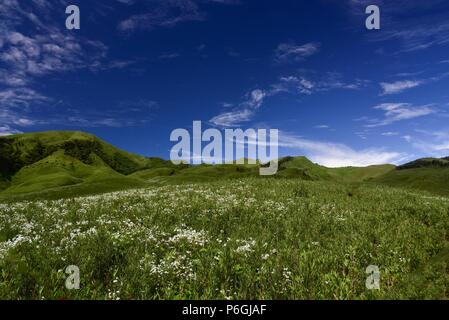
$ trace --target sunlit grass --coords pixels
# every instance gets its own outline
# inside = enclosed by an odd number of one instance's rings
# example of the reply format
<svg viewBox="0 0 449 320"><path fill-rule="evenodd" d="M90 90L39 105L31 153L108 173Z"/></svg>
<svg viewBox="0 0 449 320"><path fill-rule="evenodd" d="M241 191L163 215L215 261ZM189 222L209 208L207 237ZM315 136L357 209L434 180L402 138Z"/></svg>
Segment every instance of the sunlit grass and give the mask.
<svg viewBox="0 0 449 320"><path fill-rule="evenodd" d="M449 286L448 259L446 252L449 247L449 199L431 197L383 187L371 186L354 187L330 182L311 182L288 179L269 179L247 178L188 185L173 185L113 193L89 197L51 201L31 201L0 205L0 298L9 299L405 299L426 298L447 299ZM70 265L77 265L81 272L81 289L71 291L66 289L64 269ZM365 286L368 265L378 265L381 273L380 290L368 290Z"/></svg>

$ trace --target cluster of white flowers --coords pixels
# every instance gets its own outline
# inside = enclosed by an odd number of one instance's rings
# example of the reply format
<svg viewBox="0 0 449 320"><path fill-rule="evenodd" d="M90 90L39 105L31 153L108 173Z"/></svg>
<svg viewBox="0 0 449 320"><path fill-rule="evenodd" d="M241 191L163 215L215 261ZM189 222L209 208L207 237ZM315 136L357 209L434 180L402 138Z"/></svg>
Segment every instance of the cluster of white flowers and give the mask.
<svg viewBox="0 0 449 320"><path fill-rule="evenodd" d="M187 227L183 227L181 228L176 228L175 230L176 234L169 239L169 242L174 243L178 243L184 241L194 245L203 246L208 242L208 238L205 232L203 231L197 231Z"/></svg>
<svg viewBox="0 0 449 320"><path fill-rule="evenodd" d="M272 249L269 253L266 253L261 256L262 261L263 260L267 260L271 257L276 255L278 251L276 249Z"/></svg>
<svg viewBox="0 0 449 320"><path fill-rule="evenodd" d="M16 247L17 246L22 243L28 242L31 243L31 239L28 237L20 235L17 235L16 237L12 239L5 242L1 242L0 245L0 259L3 259L5 254L11 249Z"/></svg>
<svg viewBox="0 0 449 320"><path fill-rule="evenodd" d="M166 256L162 259L158 261L153 253L152 255L147 255L141 259L140 263L140 267L142 271L147 272L152 275L158 278L170 277L174 277L180 279L188 281L192 281L196 279L196 273L194 272L193 265L191 260L188 256L181 254L170 254Z"/></svg>
<svg viewBox="0 0 449 320"><path fill-rule="evenodd" d="M113 281L112 283L114 288L108 288L108 292L107 295L109 300L120 300L120 295L121 291L120 286L121 288L122 283L119 278L116 277Z"/></svg>
<svg viewBox="0 0 449 320"><path fill-rule="evenodd" d="M245 255L250 253L253 252L254 248L255 244L256 246L256 241L252 239L250 239L248 240L238 241L240 245L240 246L235 249L236 253L243 254Z"/></svg>

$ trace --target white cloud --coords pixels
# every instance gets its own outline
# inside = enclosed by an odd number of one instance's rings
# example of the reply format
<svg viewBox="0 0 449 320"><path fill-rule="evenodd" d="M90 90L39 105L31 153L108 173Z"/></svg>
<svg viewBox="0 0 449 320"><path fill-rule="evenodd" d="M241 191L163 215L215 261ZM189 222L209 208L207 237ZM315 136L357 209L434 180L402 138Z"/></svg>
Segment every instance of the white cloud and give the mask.
<svg viewBox="0 0 449 320"><path fill-rule="evenodd" d="M402 138L406 141L410 143L412 141L412 137L409 135L404 135Z"/></svg>
<svg viewBox="0 0 449 320"><path fill-rule="evenodd" d="M388 152L381 148L372 148L359 150L355 150L343 144L338 143L314 141L306 139L283 132L280 132L280 137L279 146L286 148L299 150L314 162L327 167L332 167L365 166L391 163L395 164L399 163L406 158L406 155L396 152Z"/></svg>
<svg viewBox="0 0 449 320"><path fill-rule="evenodd" d="M414 136L409 135L402 137L415 148L423 152L428 156L439 157L445 157L449 156L449 131L445 130L434 131L422 130L416 130L417 133L422 134L422 136L418 138ZM430 136L431 140L428 140Z"/></svg>
<svg viewBox="0 0 449 320"><path fill-rule="evenodd" d="M416 107L408 103L386 103L375 106L374 109L384 111L384 119L380 120L376 119L369 119L370 124L367 124L366 127L377 127L384 126L400 121L412 119L429 115L435 113L435 110L429 105Z"/></svg>
<svg viewBox="0 0 449 320"><path fill-rule="evenodd" d="M389 137L393 136L397 136L400 134L397 132L384 132L380 134L383 136Z"/></svg>
<svg viewBox="0 0 449 320"><path fill-rule="evenodd" d="M297 45L293 43L281 43L277 48L275 52L275 60L278 62L301 61L308 57L313 55L319 52L320 47L320 43L315 42L311 42L301 45Z"/></svg>
<svg viewBox="0 0 449 320"><path fill-rule="evenodd" d="M184 22L195 21L201 21L206 19L206 14L202 12L200 4L210 2L224 5L239 4L239 0L205 0L201 1L191 0L163 0L159 1L149 1L144 9L140 9L143 13L133 15L122 21L118 24L118 29L123 32L130 32L138 30L145 30L150 31L159 28L170 28ZM128 5L133 5L136 1L128 0L118 0L118 1Z"/></svg>
<svg viewBox="0 0 449 320"><path fill-rule="evenodd" d="M0 122L3 127L8 126L8 132L14 132L18 133L18 131L9 127L11 125L22 127L32 126L37 123L37 121L29 118L27 115L33 107L38 106L51 101L51 99L31 89L25 88L11 88L0 91Z"/></svg>
<svg viewBox="0 0 449 320"><path fill-rule="evenodd" d="M2 35L0 57L1 66L0 71L0 83L17 87L30 85L37 77L85 68L96 70L101 65L108 49L102 42L90 40L80 36L76 33L67 33L64 24L54 18L56 14L61 15L59 7L54 5L52 1L42 0L25 1L9 0L0 2L0 31Z"/></svg>
<svg viewBox="0 0 449 320"><path fill-rule="evenodd" d="M317 76L315 72L302 70L299 74L281 77L279 81L270 86L270 88L266 90L257 89L247 94L245 102L241 103L231 111L228 111L212 118L210 122L215 125L223 127L232 127L252 119L267 97L274 96L281 93L304 94L308 95L317 92L323 92L335 89L346 89L351 90L356 89L364 85L366 81L356 79L354 83L350 83L343 81L341 73L328 72L321 76Z"/></svg>
<svg viewBox="0 0 449 320"><path fill-rule="evenodd" d="M17 108L22 110L26 110L30 105L32 103L37 104L50 101L51 99L39 93L34 90L27 88L11 88L0 91L0 106L2 110Z"/></svg>
<svg viewBox="0 0 449 320"><path fill-rule="evenodd" d="M0 125L0 136L7 136L9 135L22 133L21 131L14 129L7 125Z"/></svg>
<svg viewBox="0 0 449 320"><path fill-rule="evenodd" d="M181 56L179 53L166 53L168 54L163 54L158 57L159 59L164 60L170 60L178 58Z"/></svg>
<svg viewBox="0 0 449 320"><path fill-rule="evenodd" d="M327 72L321 75L318 75L312 71L302 70L295 75L283 76L281 77L278 83L272 86L278 91L283 92L300 93L309 95L318 92L324 92L337 89L352 90L358 89L365 85L367 81L356 79L351 82L345 80L342 74L334 72Z"/></svg>
<svg viewBox="0 0 449 320"><path fill-rule="evenodd" d="M224 127L233 127L244 122L250 121L254 114L254 110L244 109L243 110L239 110L228 112L223 113L214 117L210 120L211 123L217 126Z"/></svg>
<svg viewBox="0 0 449 320"><path fill-rule="evenodd" d="M400 93L408 89L414 88L419 86L424 83L421 81L405 80L403 81L398 81L391 83L386 83L384 82L380 83L380 87L381 86L383 90L382 94L385 95Z"/></svg>
<svg viewBox="0 0 449 320"><path fill-rule="evenodd" d="M381 8L382 14L382 32L376 33L369 33L368 36L372 41L382 41L391 40L398 44L401 48L399 52L409 52L426 49L434 46L445 45L449 42L449 24L447 21L446 9L447 0L431 0L421 1L399 0L378 0L374 1L370 0L346 0L351 8L352 13L358 16L365 16L365 9L368 5L375 4ZM411 23L411 20L401 18L419 16L419 22Z"/></svg>
<svg viewBox="0 0 449 320"><path fill-rule="evenodd" d="M246 100L238 106L234 111L226 112L214 117L209 121L216 126L225 127L233 127L244 122L248 122L252 119L254 115L256 110L260 108L268 94L269 93L259 89L257 89L252 91L246 96Z"/></svg>

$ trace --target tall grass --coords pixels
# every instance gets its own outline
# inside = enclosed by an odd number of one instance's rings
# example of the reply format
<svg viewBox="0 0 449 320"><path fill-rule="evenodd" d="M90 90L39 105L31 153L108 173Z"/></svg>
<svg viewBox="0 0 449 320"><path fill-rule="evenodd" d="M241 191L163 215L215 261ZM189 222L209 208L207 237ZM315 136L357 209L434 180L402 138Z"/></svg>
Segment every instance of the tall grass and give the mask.
<svg viewBox="0 0 449 320"><path fill-rule="evenodd" d="M17 202L0 205L0 298L7 299L409 299L426 298L447 299L449 295L448 251L449 245L449 199L433 197L377 186L351 186L329 182L311 182L294 180L247 178L188 185L173 185L62 200ZM70 265L79 266L81 274L81 287L78 291L65 289L65 268ZM380 290L368 290L365 285L368 275L364 272L369 265L377 265L381 271Z"/></svg>

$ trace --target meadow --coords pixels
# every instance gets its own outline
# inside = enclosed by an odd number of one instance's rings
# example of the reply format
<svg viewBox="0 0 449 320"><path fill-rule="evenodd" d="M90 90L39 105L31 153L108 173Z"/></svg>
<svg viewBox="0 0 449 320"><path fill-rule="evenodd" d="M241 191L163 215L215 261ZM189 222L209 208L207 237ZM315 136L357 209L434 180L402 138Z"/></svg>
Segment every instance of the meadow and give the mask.
<svg viewBox="0 0 449 320"><path fill-rule="evenodd" d="M90 196L55 200L4 201L0 206L0 299L305 299L449 299L449 199L421 192L403 190L372 184L348 184L329 181L306 181L297 179L244 177L237 179L155 186ZM70 265L78 265L81 275L80 290L68 290L65 286L65 268ZM377 265L380 271L380 290L368 290L365 285L368 275L364 272L369 265Z"/></svg>

